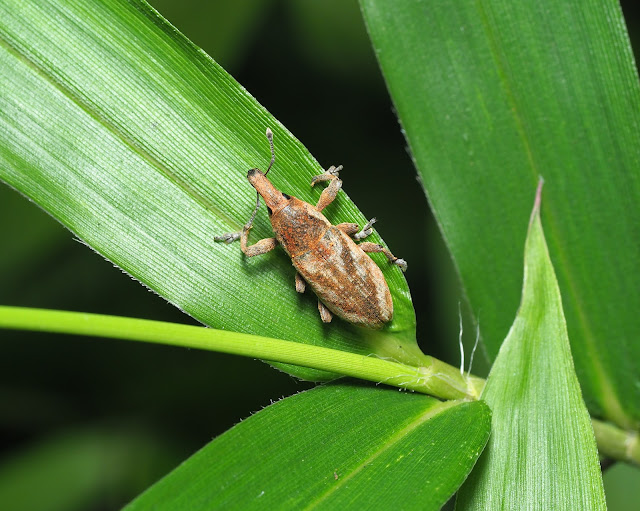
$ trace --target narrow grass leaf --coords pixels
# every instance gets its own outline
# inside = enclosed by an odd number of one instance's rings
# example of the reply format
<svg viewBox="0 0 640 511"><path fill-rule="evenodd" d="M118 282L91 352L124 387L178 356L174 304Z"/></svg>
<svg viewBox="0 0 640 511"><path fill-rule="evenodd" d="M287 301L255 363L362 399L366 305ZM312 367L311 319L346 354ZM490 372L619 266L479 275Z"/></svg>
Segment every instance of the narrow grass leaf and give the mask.
<svg viewBox="0 0 640 511"><path fill-rule="evenodd" d="M590 411L628 428L640 423L640 287L634 277L640 262L640 143L640 90L636 68L619 4L615 1L582 0L519 2L510 0L441 2L436 0L419 1L361 0L364 15L383 72L426 191L482 331L483 343L493 360L510 327L518 305L522 273L520 257L531 189L541 174L545 180L545 218L549 247L562 293L576 368Z"/></svg>
<svg viewBox="0 0 640 511"><path fill-rule="evenodd" d="M325 386L282 400L244 421L209 444L127 506L126 511L189 509L193 511L217 509L373 509L438 510L457 489L473 466L488 438L491 420L488 407L481 402L450 401L443 403L429 397L386 389L343 384Z"/></svg>
<svg viewBox="0 0 640 511"><path fill-rule="evenodd" d="M522 301L513 325L498 354L482 396L492 410L492 434L484 453L458 495L457 509L465 511L495 509L591 511L606 508L600 468L593 430L574 370L560 293L548 252L540 220L539 208L535 205L526 242Z"/></svg>
<svg viewBox="0 0 640 511"><path fill-rule="evenodd" d="M249 260L242 255L238 244L214 243L214 235L240 230L255 205L255 192L245 178L249 167L266 168L270 157L264 129L272 127L277 159L270 176L279 189L315 204L321 187L310 188L311 177L323 169L300 143L219 66L141 0L80 0L75 2L4 0L0 7L0 178L51 214L89 246L173 304L205 324L224 329L390 357L399 361L419 363L420 353L415 342L415 320L407 284L400 270L374 254L392 290L395 318L382 332L356 328L337 319L328 327L321 322L312 292L302 296L294 292L294 269L282 249ZM325 210L335 223L349 221L364 224L365 218L342 191L336 201ZM272 236L264 206L251 233L252 240ZM299 369L296 374L310 378L328 377L324 373Z"/></svg>

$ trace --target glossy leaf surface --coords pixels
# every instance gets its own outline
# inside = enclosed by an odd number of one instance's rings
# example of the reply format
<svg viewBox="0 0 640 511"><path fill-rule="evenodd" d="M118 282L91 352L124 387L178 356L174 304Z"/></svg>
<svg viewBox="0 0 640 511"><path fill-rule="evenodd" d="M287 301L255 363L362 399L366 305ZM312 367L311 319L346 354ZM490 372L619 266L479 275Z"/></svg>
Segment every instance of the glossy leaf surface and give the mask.
<svg viewBox="0 0 640 511"><path fill-rule="evenodd" d="M320 320L312 292L300 297L294 290L294 269L282 249L249 260L241 254L239 244L228 245L213 242L214 235L241 229L255 205L255 192L246 179L247 168L268 166L269 147L263 133L268 126L273 129L278 161L270 175L277 188L315 204L321 191L308 185L312 176L323 171L307 150L230 76L142 1L67 2L6 0L0 4L0 160L0 178L44 208L92 248L200 322L220 328L380 355L413 362L420 356L415 343L415 319L405 279L397 267L391 267L380 254L373 256L383 269L394 298L395 320L381 332L359 329L336 319L328 329ZM324 211L335 223L352 220L364 225L365 219L342 191L336 201ZM254 240L272 235L264 206L251 233ZM312 379L328 375L298 368L296 374Z"/></svg>
<svg viewBox="0 0 640 511"><path fill-rule="evenodd" d="M523 291L521 304L513 325L498 354L482 396L493 412L492 434L486 449L458 496L457 510L515 509L528 510L542 509L591 511L606 509L599 460L589 415L582 398L578 381L575 374L558 285L549 256L540 220L539 209L536 205L526 243Z"/></svg>
<svg viewBox="0 0 640 511"><path fill-rule="evenodd" d="M640 288L635 277L639 263L640 146L637 142L640 125L640 90L634 62L618 2L594 0L515 2L510 0L443 2L435 1L398 3L391 0L362 0L363 12L384 75L431 204L459 272L490 358L495 357L510 327L518 305L522 274L520 253L529 211L530 193L540 175L545 179L544 217L549 246L562 293L577 372L592 413L606 417L627 428L640 422L640 314Z"/></svg>
<svg viewBox="0 0 640 511"><path fill-rule="evenodd" d="M390 389L343 385L328 385L282 400L251 417L216 439L131 503L125 510L132 511L162 508L166 510L245 509L403 509L438 510L463 481L482 450L489 435L491 419L488 407L482 402L451 401L444 403L422 395L402 393Z"/></svg>

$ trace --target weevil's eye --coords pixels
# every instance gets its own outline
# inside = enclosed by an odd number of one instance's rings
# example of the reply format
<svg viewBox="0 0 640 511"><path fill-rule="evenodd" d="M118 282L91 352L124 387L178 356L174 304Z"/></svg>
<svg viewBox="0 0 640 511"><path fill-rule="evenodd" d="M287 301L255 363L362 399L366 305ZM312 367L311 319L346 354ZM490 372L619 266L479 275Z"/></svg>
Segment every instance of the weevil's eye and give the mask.
<svg viewBox="0 0 640 511"><path fill-rule="evenodd" d="M271 216L272 214L272 209L268 206L267 205L268 215Z"/></svg>
<svg viewBox="0 0 640 511"><path fill-rule="evenodd" d="M282 193L283 197L288 200L291 198L290 196L284 193Z"/></svg>

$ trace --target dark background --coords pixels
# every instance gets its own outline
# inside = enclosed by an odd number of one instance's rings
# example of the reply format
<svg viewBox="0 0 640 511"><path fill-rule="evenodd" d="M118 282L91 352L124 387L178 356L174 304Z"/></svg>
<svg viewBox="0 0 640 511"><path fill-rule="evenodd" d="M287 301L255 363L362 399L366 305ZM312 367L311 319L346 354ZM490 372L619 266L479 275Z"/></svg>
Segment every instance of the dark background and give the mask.
<svg viewBox="0 0 640 511"><path fill-rule="evenodd" d="M257 361L215 353L117 341L0 330L0 494L16 472L38 473L58 490L80 495L60 495L61 509L109 509L118 507L220 433L279 398L311 387ZM458 303L463 300L458 281L416 175L355 1L335 0L309 1L219 1L215 2L155 0L151 3L171 22L224 67L308 148L322 165L343 164L344 188L366 216L378 216L377 228L394 252L409 261L408 279L417 313L419 343L425 352L458 366ZM41 210L5 186L0 186L0 240L0 304L74 310L183 322L193 321L89 250ZM633 509L629 487L640 487L640 471L616 466L606 478L610 509ZM623 4L635 49L638 17L634 2ZM53 482L45 474L59 463L58 478ZM483 375L487 365L479 359L473 371Z"/></svg>

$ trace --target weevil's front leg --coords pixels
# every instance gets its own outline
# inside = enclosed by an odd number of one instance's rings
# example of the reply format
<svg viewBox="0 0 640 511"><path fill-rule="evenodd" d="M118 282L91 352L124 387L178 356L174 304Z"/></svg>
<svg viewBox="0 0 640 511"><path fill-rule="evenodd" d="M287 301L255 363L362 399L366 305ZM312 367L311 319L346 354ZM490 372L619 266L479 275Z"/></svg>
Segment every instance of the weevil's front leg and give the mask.
<svg viewBox="0 0 640 511"><path fill-rule="evenodd" d="M218 236L214 236L214 241L219 242L224 242L228 244L233 242L240 238L242 234L242 231L240 231L236 232L226 233Z"/></svg>
<svg viewBox="0 0 640 511"><path fill-rule="evenodd" d="M348 235L349 236L353 236L357 234L359 230L359 225L355 223L341 223L334 226L336 227L341 231Z"/></svg>
<svg viewBox="0 0 640 511"><path fill-rule="evenodd" d="M374 216L374 218L370 219L364 227L352 237L357 240L362 239L368 236L373 233L372 225L377 222L377 220Z"/></svg>
<svg viewBox="0 0 640 511"><path fill-rule="evenodd" d="M372 217L362 229L359 229L359 225L355 223L345 223L337 224L336 227L349 236L351 236L357 240L362 239L372 234L373 231L372 226L378 219Z"/></svg>
<svg viewBox="0 0 640 511"><path fill-rule="evenodd" d="M306 288L306 283L302 276L301 277L300 273L296 272L295 279L295 288L298 293L304 293Z"/></svg>
<svg viewBox="0 0 640 511"><path fill-rule="evenodd" d="M402 271L406 271L407 267L407 264L405 260L396 257L386 248L381 245L375 243L369 242L364 242L357 245L365 252L372 252L383 253L391 263L398 266Z"/></svg>
<svg viewBox="0 0 640 511"><path fill-rule="evenodd" d="M248 258L266 253L274 249L278 244L277 238L267 238L260 240L252 245L247 245L250 227L245 226L241 232L228 233L214 237L214 241L221 241L226 243L230 243L238 239L241 239L241 250Z"/></svg>
<svg viewBox="0 0 640 511"><path fill-rule="evenodd" d="M319 300L318 301L318 308L320 315L321 318L324 323L330 323L332 320L333 315L332 314L330 310Z"/></svg>
<svg viewBox="0 0 640 511"><path fill-rule="evenodd" d="M266 238L258 241L252 245L247 245L248 241L248 234L250 229L244 228L240 236L241 244L241 250L247 257L251 257L264 254L274 249L278 244L277 238Z"/></svg>
<svg viewBox="0 0 640 511"><path fill-rule="evenodd" d="M336 166L332 166L322 174L313 177L311 183L313 187L316 183L324 181L330 181L329 186L323 190L323 191L316 206L317 211L321 211L334 200L338 192L342 186L342 182L339 178L339 173L342 169L342 166L334 167Z"/></svg>

